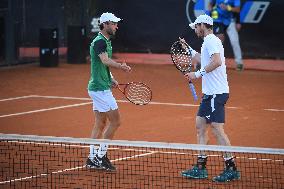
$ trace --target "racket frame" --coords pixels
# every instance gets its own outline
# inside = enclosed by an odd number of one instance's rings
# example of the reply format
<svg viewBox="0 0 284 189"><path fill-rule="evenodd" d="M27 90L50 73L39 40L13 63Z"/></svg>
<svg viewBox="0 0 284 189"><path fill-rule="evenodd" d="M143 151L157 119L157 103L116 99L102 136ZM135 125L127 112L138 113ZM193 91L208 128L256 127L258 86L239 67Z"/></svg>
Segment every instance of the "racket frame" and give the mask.
<svg viewBox="0 0 284 189"><path fill-rule="evenodd" d="M191 72L192 64L192 53L190 51L190 46L185 42L181 41L177 41L176 42L175 41L171 47L171 48L170 52L172 61L177 69L184 75L185 74ZM185 45L186 47L185 52L186 50L186 55L188 55L189 61L188 70L181 70L179 66L177 65L175 60L173 56L175 56L173 52L173 50L174 46L178 43L182 45L182 46ZM193 96L194 100L196 101L198 100L198 96L197 96L195 88L191 80L189 82L189 87Z"/></svg>
<svg viewBox="0 0 284 189"><path fill-rule="evenodd" d="M128 101L136 105L147 105L152 99L152 91L149 86L148 87L145 83L141 82L131 82L129 83L124 84L122 83L118 84L117 89L118 87L118 89L125 97ZM139 103L138 103L134 101L130 98L127 96L126 91L125 91L128 86L132 84L141 84L147 88L149 89L150 93L150 97L148 101L147 102ZM120 86L124 86L123 89L123 91Z"/></svg>

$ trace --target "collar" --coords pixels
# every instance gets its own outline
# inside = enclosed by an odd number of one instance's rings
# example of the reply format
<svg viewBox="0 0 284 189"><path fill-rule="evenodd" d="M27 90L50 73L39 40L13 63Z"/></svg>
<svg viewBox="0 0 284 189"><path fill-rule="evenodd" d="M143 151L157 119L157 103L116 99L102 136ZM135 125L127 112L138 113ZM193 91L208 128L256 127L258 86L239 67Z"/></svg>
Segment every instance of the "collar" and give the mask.
<svg viewBox="0 0 284 189"><path fill-rule="evenodd" d="M103 36L107 41L110 41L110 39L109 39L104 35L100 32L98 33Z"/></svg>
<svg viewBox="0 0 284 189"><path fill-rule="evenodd" d="M211 33L207 35L204 37L204 40L209 37L215 34Z"/></svg>

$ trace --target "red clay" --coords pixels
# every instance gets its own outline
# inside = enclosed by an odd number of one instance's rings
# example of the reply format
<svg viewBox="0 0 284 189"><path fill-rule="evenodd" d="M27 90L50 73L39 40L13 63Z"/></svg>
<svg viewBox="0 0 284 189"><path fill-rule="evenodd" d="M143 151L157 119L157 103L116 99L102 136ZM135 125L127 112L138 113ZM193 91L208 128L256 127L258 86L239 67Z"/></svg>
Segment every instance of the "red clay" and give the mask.
<svg viewBox="0 0 284 189"><path fill-rule="evenodd" d="M79 137L89 137L91 132L94 119L91 104L74 107L6 117L1 116L11 114L74 104L89 102L89 100L72 100L56 98L52 99L35 97L8 101L1 101L8 98L35 94L42 95L88 98L86 87L89 77L89 64L67 64L61 61L58 68L43 68L36 64L13 67L4 67L0 69L0 113L0 133L10 133L44 135ZM283 134L284 130L284 102L283 98L284 90L284 72L270 72L247 70L240 72L230 69L228 73L230 88L230 98L227 105L226 124L225 128L234 146L252 146L263 147L284 148ZM119 103L122 120L122 125L116 134L114 139L191 143L196 143L195 118L197 107L186 106L152 104L145 106L138 106L128 103ZM149 85L153 92L153 102L184 104L190 104L199 105L193 99L188 89L186 79L171 65L131 64L133 71L129 75L118 70L112 70L114 76L122 83L133 81L141 81ZM201 81L195 81L195 86L200 98ZM113 90L117 99L125 99L118 91ZM216 144L213 138L209 144ZM130 58L125 62L131 62Z"/></svg>

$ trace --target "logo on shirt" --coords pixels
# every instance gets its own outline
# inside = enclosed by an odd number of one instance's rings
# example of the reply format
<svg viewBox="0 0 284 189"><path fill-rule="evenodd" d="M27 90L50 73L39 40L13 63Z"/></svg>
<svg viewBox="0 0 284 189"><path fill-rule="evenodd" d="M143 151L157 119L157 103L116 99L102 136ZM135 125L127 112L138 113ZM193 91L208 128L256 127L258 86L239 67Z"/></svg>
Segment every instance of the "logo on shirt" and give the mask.
<svg viewBox="0 0 284 189"><path fill-rule="evenodd" d="M240 19L241 23L259 23L262 19L270 3L269 1L247 1L242 4L242 8L240 12ZM210 0L188 0L186 4L186 15L189 22L189 23L193 23L198 16L202 14L208 13Z"/></svg>

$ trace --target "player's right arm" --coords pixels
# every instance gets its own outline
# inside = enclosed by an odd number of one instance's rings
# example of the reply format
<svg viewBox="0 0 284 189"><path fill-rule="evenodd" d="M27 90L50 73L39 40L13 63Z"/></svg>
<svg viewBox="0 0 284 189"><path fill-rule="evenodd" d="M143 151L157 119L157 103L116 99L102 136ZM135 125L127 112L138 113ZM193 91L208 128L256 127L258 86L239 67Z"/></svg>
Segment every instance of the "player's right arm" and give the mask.
<svg viewBox="0 0 284 189"><path fill-rule="evenodd" d="M94 50L95 52L99 57L103 64L107 65L108 66L116 68L121 69L128 72L132 70L131 69L126 63L119 63L110 58L109 57L107 53L107 46L104 40L99 40L95 43L94 47Z"/></svg>
<svg viewBox="0 0 284 189"><path fill-rule="evenodd" d="M108 54L105 52L102 53L98 55L100 58L103 64L107 65L108 66L116 68L121 69L124 71L128 71L127 72L131 71L131 68L125 63L119 63L108 57Z"/></svg>

